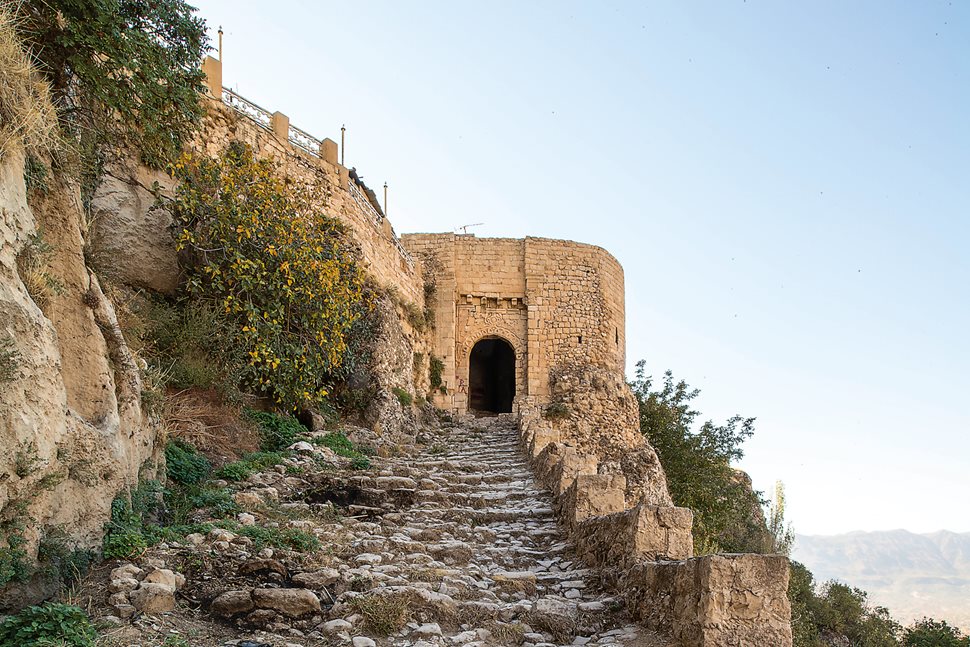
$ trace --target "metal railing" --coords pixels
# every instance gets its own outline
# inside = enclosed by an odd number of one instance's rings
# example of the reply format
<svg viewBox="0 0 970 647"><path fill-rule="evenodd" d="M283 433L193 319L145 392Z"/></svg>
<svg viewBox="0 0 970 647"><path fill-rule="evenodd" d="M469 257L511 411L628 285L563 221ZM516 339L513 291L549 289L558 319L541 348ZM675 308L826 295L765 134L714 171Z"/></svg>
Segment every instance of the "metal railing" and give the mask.
<svg viewBox="0 0 970 647"><path fill-rule="evenodd" d="M292 125L289 128L288 139L290 143L299 148L312 155L319 157L322 141L313 137L304 131Z"/></svg>
<svg viewBox="0 0 970 647"><path fill-rule="evenodd" d="M258 125L267 130L272 131L272 113L239 95L228 88L223 87L222 96L222 101L227 105L253 121Z"/></svg>
<svg viewBox="0 0 970 647"><path fill-rule="evenodd" d="M272 113L228 88L224 87L222 99L224 103L253 121L262 128L272 132ZM288 140L291 144L316 157L320 157L320 148L323 142L305 131L293 125L288 125Z"/></svg>
<svg viewBox="0 0 970 647"><path fill-rule="evenodd" d="M354 201L357 205L369 218L373 225L379 229L383 229L383 221L386 217L378 212L355 180L351 179L349 182L350 193ZM397 236L392 233L391 239L400 254L413 270L414 262L412 255L402 246Z"/></svg>
<svg viewBox="0 0 970 647"><path fill-rule="evenodd" d="M273 132L272 123L273 113L245 98L228 88L223 87L222 94L222 101L228 106L269 132ZM370 219L373 226L382 231L385 216L377 211L356 182L352 178L349 182L350 194L357 205ZM323 142L297 127L290 125L288 131L288 140L291 144L307 153L316 157L320 157L320 149ZM414 265L413 257L401 244L397 236L392 233L391 239L399 253L409 266L413 269Z"/></svg>

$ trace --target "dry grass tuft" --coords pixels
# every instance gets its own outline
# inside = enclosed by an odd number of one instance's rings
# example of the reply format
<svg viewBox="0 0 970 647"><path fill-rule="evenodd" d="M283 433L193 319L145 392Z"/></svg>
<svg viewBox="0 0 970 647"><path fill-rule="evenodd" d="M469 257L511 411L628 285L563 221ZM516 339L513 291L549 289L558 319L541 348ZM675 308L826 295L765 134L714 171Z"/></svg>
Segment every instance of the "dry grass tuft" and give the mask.
<svg viewBox="0 0 970 647"><path fill-rule="evenodd" d="M217 465L235 460L247 453L255 451L260 447L257 432L240 414L239 408L225 404L217 393L195 389L166 394L163 406L162 420L168 438L182 440L196 447Z"/></svg>
<svg viewBox="0 0 970 647"><path fill-rule="evenodd" d="M366 595L354 598L350 603L356 612L360 613L364 620L364 626L366 630L380 636L386 636L399 631L405 627L411 616L410 595L399 593L382 595L378 594Z"/></svg>
<svg viewBox="0 0 970 647"><path fill-rule="evenodd" d="M549 633L557 643L562 644L571 640L577 628L577 623L575 619L563 616L533 612L528 612L523 616L522 621L529 625L535 631Z"/></svg>
<svg viewBox="0 0 970 647"><path fill-rule="evenodd" d="M494 644L507 645L519 645L524 641L525 627L518 623L510 624L492 621L484 627L491 635L491 638Z"/></svg>
<svg viewBox="0 0 970 647"><path fill-rule="evenodd" d="M53 151L57 146L58 139L57 116L51 98L49 85L41 76L16 32L14 14L15 8L12 0L0 0L0 159L4 158L10 150L22 146L30 153L45 155Z"/></svg>

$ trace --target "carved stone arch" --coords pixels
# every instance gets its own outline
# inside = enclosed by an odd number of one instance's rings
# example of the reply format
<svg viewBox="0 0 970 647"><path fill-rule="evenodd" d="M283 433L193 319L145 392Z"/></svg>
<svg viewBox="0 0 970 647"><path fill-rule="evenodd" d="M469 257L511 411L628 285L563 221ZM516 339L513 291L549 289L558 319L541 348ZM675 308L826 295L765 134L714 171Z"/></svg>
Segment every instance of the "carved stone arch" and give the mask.
<svg viewBox="0 0 970 647"><path fill-rule="evenodd" d="M455 340L455 349L456 403L460 409L467 409L470 401L471 354L475 344L490 337L500 338L509 344L514 352L515 362L515 399L526 394L528 357L527 352L527 313L524 308L495 308L486 306L459 304Z"/></svg>

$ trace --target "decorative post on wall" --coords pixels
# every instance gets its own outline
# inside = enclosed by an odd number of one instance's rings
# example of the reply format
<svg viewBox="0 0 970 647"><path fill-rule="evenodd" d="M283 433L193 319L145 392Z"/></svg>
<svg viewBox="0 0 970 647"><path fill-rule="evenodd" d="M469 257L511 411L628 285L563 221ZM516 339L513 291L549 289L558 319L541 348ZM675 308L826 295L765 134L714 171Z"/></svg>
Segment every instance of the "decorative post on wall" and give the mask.
<svg viewBox="0 0 970 647"><path fill-rule="evenodd" d="M385 182L384 187L384 214L386 218L388 216L387 203L387 196L388 186L387 182Z"/></svg>
<svg viewBox="0 0 970 647"><path fill-rule="evenodd" d="M218 32L218 42L219 60L222 61L223 59L223 30L220 24Z"/></svg>
<svg viewBox="0 0 970 647"><path fill-rule="evenodd" d="M341 166L345 166L344 162L345 160L345 133L346 129L344 124L341 128L341 143L340 147L341 161Z"/></svg>

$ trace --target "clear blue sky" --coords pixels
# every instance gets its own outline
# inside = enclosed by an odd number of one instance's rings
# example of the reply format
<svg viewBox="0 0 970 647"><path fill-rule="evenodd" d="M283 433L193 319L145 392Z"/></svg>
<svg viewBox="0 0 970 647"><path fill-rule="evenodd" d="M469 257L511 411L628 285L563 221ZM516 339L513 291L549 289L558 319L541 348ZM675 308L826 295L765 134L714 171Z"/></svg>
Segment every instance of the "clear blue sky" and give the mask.
<svg viewBox="0 0 970 647"><path fill-rule="evenodd" d="M970 412L970 19L970 2L733 1L624 3L588 2L240 2L199 1L201 16L225 29L224 83L315 135L337 139L342 122L348 127L347 165L355 165L373 188L390 184L389 214L398 232L451 230L462 224L485 222L473 232L483 236L544 236L596 243L610 250L625 267L629 366L642 357L656 376L668 368L704 391L696 404L706 416L721 420L736 412L759 417L742 465L765 491L779 478L787 484L790 521L804 534L895 528L970 531Z"/></svg>

